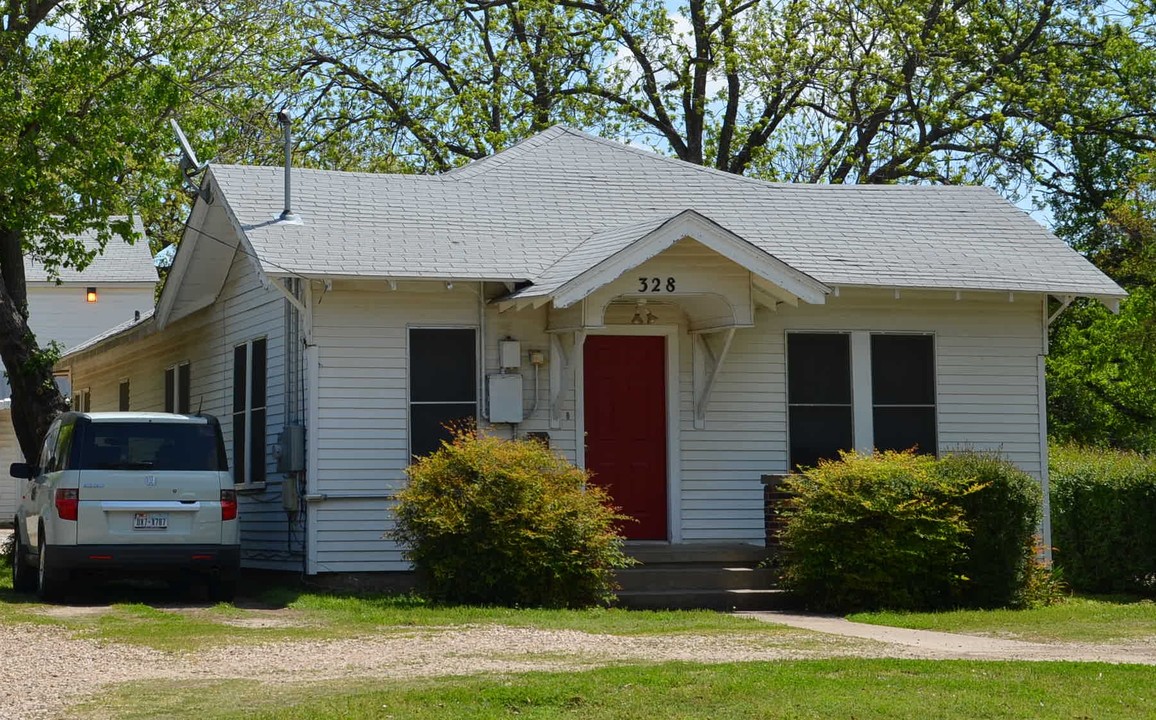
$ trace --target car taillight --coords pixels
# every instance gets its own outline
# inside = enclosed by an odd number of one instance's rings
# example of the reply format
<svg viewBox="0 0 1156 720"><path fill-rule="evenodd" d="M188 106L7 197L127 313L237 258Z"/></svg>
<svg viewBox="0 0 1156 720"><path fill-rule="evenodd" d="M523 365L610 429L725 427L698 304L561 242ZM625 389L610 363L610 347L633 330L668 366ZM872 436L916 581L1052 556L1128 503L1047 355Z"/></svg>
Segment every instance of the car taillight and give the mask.
<svg viewBox="0 0 1156 720"><path fill-rule="evenodd" d="M64 489L57 488L55 492L55 505L60 519L74 521L78 519L79 492L77 488Z"/></svg>
<svg viewBox="0 0 1156 720"><path fill-rule="evenodd" d="M236 519L238 510L236 494L236 490L221 490L220 494L220 498L222 517L223 521Z"/></svg>

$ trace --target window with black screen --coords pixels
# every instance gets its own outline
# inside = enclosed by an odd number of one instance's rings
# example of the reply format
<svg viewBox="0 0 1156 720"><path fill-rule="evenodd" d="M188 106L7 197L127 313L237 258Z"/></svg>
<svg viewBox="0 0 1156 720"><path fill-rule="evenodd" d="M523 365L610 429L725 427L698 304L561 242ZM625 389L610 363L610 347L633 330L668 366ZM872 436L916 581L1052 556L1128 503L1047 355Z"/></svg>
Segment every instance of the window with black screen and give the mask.
<svg viewBox="0 0 1156 720"><path fill-rule="evenodd" d="M876 334L871 336L871 353L874 447L879 450L905 450L915 447L919 453L937 454L935 371L934 362L934 339L932 335L898 334Z"/></svg>
<svg viewBox="0 0 1156 720"><path fill-rule="evenodd" d="M850 338L848 334L792 333L787 336L788 374L788 416L790 444L790 464L792 468L813 466L821 459L838 459L839 451L853 448L853 425L851 379Z"/></svg>
<svg viewBox="0 0 1156 720"><path fill-rule="evenodd" d="M410 453L415 456L424 456L438 449L442 441L451 438L447 426L475 420L477 412L477 352L475 331L471 329L414 328L409 331L409 343Z"/></svg>

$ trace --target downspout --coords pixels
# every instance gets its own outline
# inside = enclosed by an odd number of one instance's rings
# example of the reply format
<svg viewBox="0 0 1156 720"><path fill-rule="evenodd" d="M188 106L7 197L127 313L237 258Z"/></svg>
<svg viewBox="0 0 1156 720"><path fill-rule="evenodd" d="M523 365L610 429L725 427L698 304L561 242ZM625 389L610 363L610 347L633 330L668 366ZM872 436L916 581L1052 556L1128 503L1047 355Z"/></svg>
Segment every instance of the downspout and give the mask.
<svg viewBox="0 0 1156 720"><path fill-rule="evenodd" d="M1042 298L1042 351L1037 360L1038 404L1040 447L1040 479L1042 498L1040 533L1042 546L1041 551L1043 561L1050 566L1052 562L1052 533L1051 520L1049 451L1046 395L1046 360L1049 350L1049 330L1051 323L1074 301L1074 296L1066 296L1059 298L1061 305L1053 314L1048 314L1048 294Z"/></svg>
<svg viewBox="0 0 1156 720"><path fill-rule="evenodd" d="M319 350L314 340L313 290L311 280L302 280L302 334L305 382L305 416L306 472L302 494L315 493L319 491ZM305 502L303 510L306 522L305 575L316 575L318 566L318 527L317 516L318 508L315 503Z"/></svg>

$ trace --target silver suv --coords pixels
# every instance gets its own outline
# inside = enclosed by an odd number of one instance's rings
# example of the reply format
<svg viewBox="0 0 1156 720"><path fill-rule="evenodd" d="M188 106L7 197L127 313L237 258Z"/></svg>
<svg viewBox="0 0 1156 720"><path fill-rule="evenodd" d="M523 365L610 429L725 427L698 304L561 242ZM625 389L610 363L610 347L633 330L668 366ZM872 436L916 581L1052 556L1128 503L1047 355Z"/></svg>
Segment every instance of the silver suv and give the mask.
<svg viewBox="0 0 1156 720"><path fill-rule="evenodd" d="M46 435L38 465L13 463L10 474L26 481L15 520L16 547L13 562L13 581L16 591L35 592L44 600L56 599L69 589L72 576L82 572L129 573L162 579L198 574L207 581L211 599L232 601L239 572L239 529L237 500L218 423L214 417L157 413L68 413L55 420Z"/></svg>

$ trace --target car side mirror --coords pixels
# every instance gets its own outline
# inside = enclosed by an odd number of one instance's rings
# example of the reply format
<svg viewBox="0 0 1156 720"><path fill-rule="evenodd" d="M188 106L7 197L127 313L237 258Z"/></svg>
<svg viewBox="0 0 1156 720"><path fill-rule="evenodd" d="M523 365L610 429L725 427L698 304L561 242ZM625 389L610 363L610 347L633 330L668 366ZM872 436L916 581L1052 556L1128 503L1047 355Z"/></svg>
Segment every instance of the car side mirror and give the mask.
<svg viewBox="0 0 1156 720"><path fill-rule="evenodd" d="M19 462L10 464L10 476L21 479L34 479L39 473L39 468L30 464L22 462Z"/></svg>

